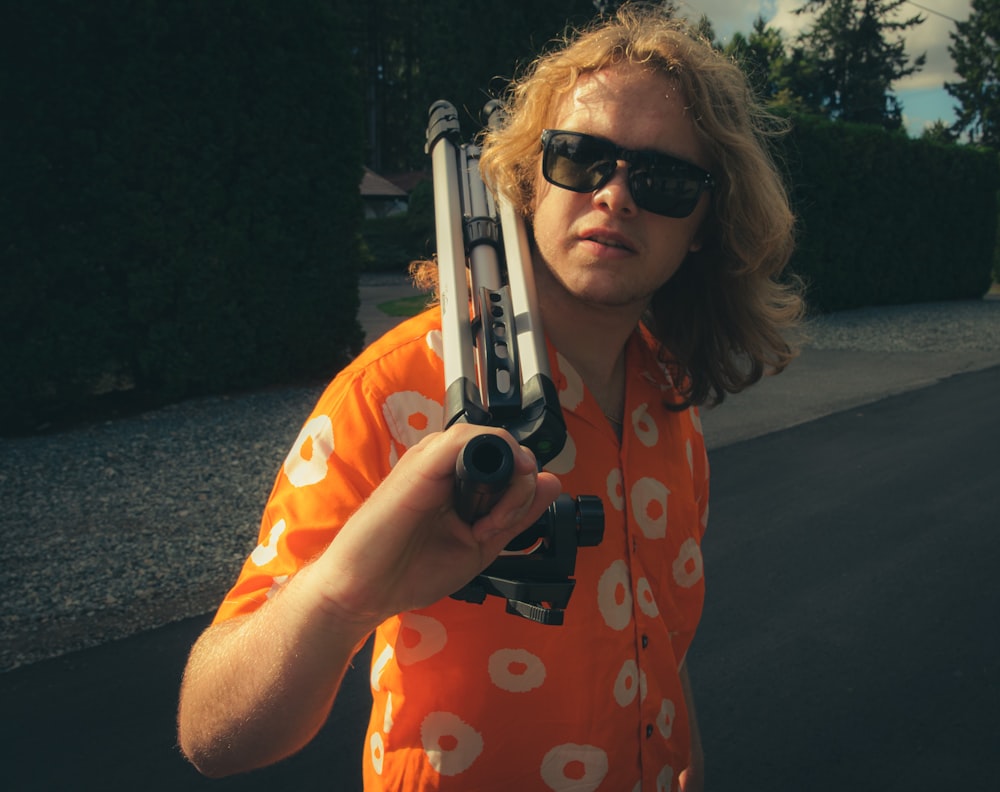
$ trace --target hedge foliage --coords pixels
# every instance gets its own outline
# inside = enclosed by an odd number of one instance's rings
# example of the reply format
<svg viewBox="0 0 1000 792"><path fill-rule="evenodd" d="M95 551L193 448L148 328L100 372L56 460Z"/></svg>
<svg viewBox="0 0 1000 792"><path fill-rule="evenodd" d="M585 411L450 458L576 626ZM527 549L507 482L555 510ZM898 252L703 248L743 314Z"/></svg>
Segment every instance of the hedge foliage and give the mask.
<svg viewBox="0 0 1000 792"><path fill-rule="evenodd" d="M346 44L331 3L320 0L103 0L97 4L62 0L17 0L0 10L0 96L6 120L0 144L0 270L3 274L0 304L0 425L9 430L47 419L101 389L128 383L140 397L152 402L331 374L360 346L357 279L361 262L359 185L363 160L360 95L349 69Z"/></svg>
<svg viewBox="0 0 1000 792"><path fill-rule="evenodd" d="M784 154L795 209L800 221L798 246L791 268L807 281L812 309L828 311L871 305L980 298L990 287L997 234L997 194L1000 187L1000 169L996 152L916 140L872 126L835 123L806 116L793 119L792 133L784 140Z"/></svg>
<svg viewBox="0 0 1000 792"><path fill-rule="evenodd" d="M357 272L374 264L395 269L434 250L429 187L414 195L410 217L362 224L360 184L364 115L354 42L347 39L360 9L346 0L150 0L13 0L0 6L0 97L6 122L0 129L0 371L0 430L18 430L75 410L96 392L124 388L148 403L317 377L325 379L359 348ZM812 307L829 311L872 304L979 297L987 290L996 248L1000 175L995 153L912 140L882 130L797 117L781 146L801 230L792 269L807 280ZM422 139L424 116L411 119L413 139Z"/></svg>

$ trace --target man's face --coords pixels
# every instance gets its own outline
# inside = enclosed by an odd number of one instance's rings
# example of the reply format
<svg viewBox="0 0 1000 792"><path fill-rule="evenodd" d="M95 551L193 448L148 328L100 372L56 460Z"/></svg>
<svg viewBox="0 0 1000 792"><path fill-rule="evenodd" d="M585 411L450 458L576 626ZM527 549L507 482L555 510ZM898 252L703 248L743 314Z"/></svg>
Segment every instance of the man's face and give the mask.
<svg viewBox="0 0 1000 792"><path fill-rule="evenodd" d="M692 214L685 218L664 217L639 208L630 194L625 163L621 163L611 180L595 192L577 193L550 184L538 172L532 221L537 251L535 266L540 289L559 289L585 304L641 312L657 289L675 273L689 253L700 248L699 230L710 206L705 192ZM630 65L584 75L555 111L550 127L602 137L628 150L650 150L674 156L709 170L711 164L685 110L685 101L674 82L663 75Z"/></svg>

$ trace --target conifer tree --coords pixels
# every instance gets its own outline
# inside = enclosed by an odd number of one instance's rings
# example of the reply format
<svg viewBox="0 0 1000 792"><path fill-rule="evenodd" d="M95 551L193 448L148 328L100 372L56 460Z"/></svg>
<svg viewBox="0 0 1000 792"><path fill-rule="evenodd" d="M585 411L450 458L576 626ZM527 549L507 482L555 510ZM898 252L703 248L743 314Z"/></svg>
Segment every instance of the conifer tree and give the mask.
<svg viewBox="0 0 1000 792"><path fill-rule="evenodd" d="M1000 151L1000 5L994 0L972 0L972 10L968 21L956 23L956 30L950 34L952 41L949 51L955 63L956 72L962 80L945 84L945 90L959 102L958 119L952 129L957 133L965 132L969 140Z"/></svg>
<svg viewBox="0 0 1000 792"><path fill-rule="evenodd" d="M809 73L813 88L812 109L834 119L880 125L896 130L902 125L902 106L892 92L894 82L920 70L926 61L925 54L912 59L905 52L905 42L899 33L922 23L924 19L920 14L900 20L895 16L906 0L808 0L796 13L819 12L813 27L799 37L800 48L791 60L798 60L799 77L804 72Z"/></svg>

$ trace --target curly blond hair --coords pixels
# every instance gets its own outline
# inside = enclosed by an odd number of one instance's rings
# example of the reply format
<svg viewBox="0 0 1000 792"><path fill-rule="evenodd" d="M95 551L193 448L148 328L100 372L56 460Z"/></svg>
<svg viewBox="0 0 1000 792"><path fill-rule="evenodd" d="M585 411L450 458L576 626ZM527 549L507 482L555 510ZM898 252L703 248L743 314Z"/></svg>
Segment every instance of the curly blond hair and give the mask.
<svg viewBox="0 0 1000 792"><path fill-rule="evenodd" d="M540 177L540 133L552 120L553 112L583 74L624 65L634 65L665 74L677 83L688 103L688 113L711 161L716 184L701 250L690 254L682 267L656 294L643 321L662 345L661 354L683 383L684 405L718 403L768 374L782 371L796 354L784 334L799 323L804 309L800 284L795 278L780 279L794 246L794 219L783 182L769 149L770 138L782 132L782 124L759 106L740 67L717 51L683 22L669 18L655 8L626 6L613 17L565 39L561 47L540 57L510 87L503 101L507 122L500 128L483 133L480 167L485 179L524 215L530 227L536 180Z"/></svg>

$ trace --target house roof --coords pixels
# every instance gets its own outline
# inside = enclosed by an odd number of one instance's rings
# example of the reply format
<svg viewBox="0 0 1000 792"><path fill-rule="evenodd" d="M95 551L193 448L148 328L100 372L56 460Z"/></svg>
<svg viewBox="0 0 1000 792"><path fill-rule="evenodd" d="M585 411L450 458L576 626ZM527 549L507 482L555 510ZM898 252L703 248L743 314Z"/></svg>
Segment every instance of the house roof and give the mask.
<svg viewBox="0 0 1000 792"><path fill-rule="evenodd" d="M383 177L366 167L363 176L360 187L361 195L367 198L407 198L407 192L392 183Z"/></svg>
<svg viewBox="0 0 1000 792"><path fill-rule="evenodd" d="M433 180L429 171L410 171L388 174L385 178L408 193L411 193L421 182Z"/></svg>

